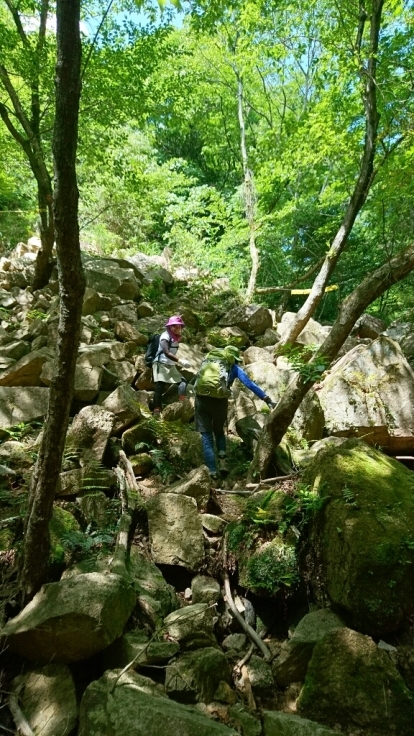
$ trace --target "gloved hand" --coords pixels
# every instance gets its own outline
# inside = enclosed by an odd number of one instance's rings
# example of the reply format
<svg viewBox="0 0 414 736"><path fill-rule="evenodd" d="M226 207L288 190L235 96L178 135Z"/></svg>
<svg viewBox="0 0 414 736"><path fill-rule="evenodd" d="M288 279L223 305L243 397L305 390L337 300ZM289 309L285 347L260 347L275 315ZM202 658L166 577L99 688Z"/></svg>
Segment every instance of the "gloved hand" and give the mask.
<svg viewBox="0 0 414 736"><path fill-rule="evenodd" d="M188 360L184 359L179 359L177 366L183 368L188 368L190 367L190 363Z"/></svg>
<svg viewBox="0 0 414 736"><path fill-rule="evenodd" d="M265 396L263 400L267 405L270 409L274 409L276 407L276 403L268 396Z"/></svg>

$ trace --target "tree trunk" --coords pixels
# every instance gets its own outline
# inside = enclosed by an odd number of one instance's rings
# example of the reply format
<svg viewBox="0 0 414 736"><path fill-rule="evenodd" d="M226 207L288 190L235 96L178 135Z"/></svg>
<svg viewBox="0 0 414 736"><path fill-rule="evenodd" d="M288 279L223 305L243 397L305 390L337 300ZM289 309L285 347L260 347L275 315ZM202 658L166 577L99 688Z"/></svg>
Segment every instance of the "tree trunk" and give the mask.
<svg viewBox="0 0 414 736"><path fill-rule="evenodd" d="M52 257L53 246L55 238L53 208L53 192L51 183L48 176L48 181L41 181L37 180L38 188L38 203L40 219L40 231L41 247L38 252L35 264L35 272L33 286L34 290L42 288L49 282L54 263Z"/></svg>
<svg viewBox="0 0 414 736"><path fill-rule="evenodd" d="M80 330L82 301L85 285L80 254L78 218L78 194L75 163L76 159L80 89L80 71L81 49L79 28L80 12L80 0L57 0L57 55L56 78L56 106L53 145L55 173L54 211L60 292L60 308L57 351L57 371L50 388L49 404L42 441L30 491L25 527L25 534L21 574L22 592L25 601L31 598L47 579L50 546L49 531L49 521L53 512L53 504L63 453L72 397Z"/></svg>
<svg viewBox="0 0 414 736"><path fill-rule="evenodd" d="M384 0L372 0L372 13L370 17L370 40L366 68L360 58L360 50L366 18L365 11L361 13L357 39L357 50L360 66L360 76L364 83L364 90L363 97L366 123L365 132L364 151L356 184L340 227L327 254L321 269L313 284L311 292L290 326L281 337L278 348L282 347L289 343L293 344L314 313L322 298L330 277L346 245L356 219L365 202L375 175L373 166L376 148L379 117L377 110L377 90L376 73L379 35L381 26L382 9Z"/></svg>
<svg viewBox="0 0 414 736"><path fill-rule="evenodd" d="M339 314L330 333L306 366L318 365L322 362L328 367L334 359L351 331L356 321L369 305L395 283L406 277L414 268L414 243L389 261L367 276L359 286L345 299L340 308ZM304 380L298 373L289 385L276 407L272 412L259 438L254 457L249 470L249 482L253 482L259 478L265 478L270 468L273 452L280 442L292 421L295 413L307 393L316 380Z"/></svg>
<svg viewBox="0 0 414 736"><path fill-rule="evenodd" d="M235 68L238 88L237 94L238 104L238 114L240 134L240 145L242 162L244 179L244 187L245 209L249 232L249 249L252 266L248 285L245 296L245 302L251 301L255 290L258 270L260 265L259 254L256 243L256 195L253 174L249 167L249 165L246 142L246 136L244 115L243 82L240 74Z"/></svg>
<svg viewBox="0 0 414 736"><path fill-rule="evenodd" d="M26 114L23 99L19 97L19 92L12 82L12 77L4 65L0 63L0 82L4 88L11 102L15 116L24 132L24 136L15 124L8 107L0 102L0 116L10 133L22 148L29 161L32 171L37 183L38 204L41 245L35 264L34 289L40 289L48 283L53 266L52 253L54 238L54 227L52 203L53 195L51 178L47 168L42 147L40 125L41 117L39 83L40 73L47 30L47 19L50 5L49 0L41 0L40 6L39 27L36 44L32 45L32 32L28 35L21 20L20 11L10 2L6 2L26 53L31 49L31 62L27 70L31 101L31 118Z"/></svg>

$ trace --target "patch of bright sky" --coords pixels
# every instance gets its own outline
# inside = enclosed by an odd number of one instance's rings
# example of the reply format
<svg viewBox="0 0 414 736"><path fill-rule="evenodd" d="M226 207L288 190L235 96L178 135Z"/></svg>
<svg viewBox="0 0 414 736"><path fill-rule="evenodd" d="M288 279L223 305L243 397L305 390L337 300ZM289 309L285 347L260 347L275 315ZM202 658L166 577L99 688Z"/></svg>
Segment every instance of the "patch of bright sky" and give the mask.
<svg viewBox="0 0 414 736"><path fill-rule="evenodd" d="M175 9L171 6L164 12L158 7L152 9L152 13L143 9L134 11L110 12L110 17L121 25L124 23L132 24L144 28L150 25L157 27L163 23L167 14L170 24L176 28L182 28L184 17L184 13ZM102 20L102 16L95 16L93 17L86 17L82 25L87 28L86 33L89 36L94 36ZM80 29L85 32L84 28Z"/></svg>
<svg viewBox="0 0 414 736"><path fill-rule="evenodd" d="M181 28L183 23L184 13L169 6L168 10L164 12L158 7L154 8L152 13L142 10L130 12L126 11L109 13L111 18L121 25L125 23L136 25L138 27L146 27L151 24L156 27L162 24L168 11L169 21L175 28ZM88 37L94 36L102 20L102 15L88 16L80 22L80 29L83 34ZM37 32L40 24L39 17L23 15L21 17L24 30L28 33ZM56 17L53 13L47 16L47 30L52 33L56 34Z"/></svg>
<svg viewBox="0 0 414 736"><path fill-rule="evenodd" d="M40 23L39 17L30 16L26 15L22 15L21 18L23 27L26 33L38 32ZM46 27L48 31L54 34L56 33L56 16L51 14L47 18ZM82 20L80 24L80 29L83 34L89 35L89 31L87 25Z"/></svg>

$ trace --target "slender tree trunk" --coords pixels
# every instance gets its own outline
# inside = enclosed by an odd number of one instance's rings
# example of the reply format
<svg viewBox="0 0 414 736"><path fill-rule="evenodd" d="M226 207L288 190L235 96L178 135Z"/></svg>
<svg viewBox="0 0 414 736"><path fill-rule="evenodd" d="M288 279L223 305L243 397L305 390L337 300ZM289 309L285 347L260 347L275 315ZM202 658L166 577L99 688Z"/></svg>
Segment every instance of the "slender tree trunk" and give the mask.
<svg viewBox="0 0 414 736"><path fill-rule="evenodd" d="M245 297L246 302L251 301L255 290L258 272L260 263L259 254L256 243L256 195L253 174L249 167L249 165L246 142L246 135L244 115L244 107L243 84L242 78L239 72L235 69L237 84L238 114L240 134L240 145L242 162L244 179L244 187L245 209L249 232L249 249L251 260L251 271Z"/></svg>
<svg viewBox="0 0 414 736"><path fill-rule="evenodd" d="M54 238L54 225L52 204L53 194L51 178L46 165L42 147L40 127L41 116L39 82L47 29L47 20L50 4L49 0L41 0L39 11L39 28L36 45L32 45L32 33L28 35L22 22L19 9L10 0L6 0L10 12L24 48L31 58L27 71L31 100L31 117L26 114L23 101L19 96L19 92L5 66L0 63L0 83L8 94L15 116L24 132L23 136L10 114L8 106L0 102L0 116L10 133L20 145L28 158L32 171L37 183L40 237L41 245L35 264L34 289L40 289L48 283L53 266L52 253Z"/></svg>
<svg viewBox="0 0 414 736"><path fill-rule="evenodd" d="M57 351L57 371L50 388L50 398L43 437L31 486L26 521L21 577L23 597L25 601L31 598L47 579L50 544L48 525L53 511L53 504L63 453L72 397L81 319L82 299L85 285L80 254L78 218L78 194L75 163L76 157L80 87L80 72L81 46L79 29L80 11L80 0L57 0L57 55L56 78L56 107L53 146L55 173L54 211L60 292L60 308Z"/></svg>
<svg viewBox="0 0 414 736"><path fill-rule="evenodd" d="M374 178L374 170L373 166L376 148L379 117L377 110L377 87L376 76L378 45L382 11L384 0L372 0L372 13L370 17L370 39L367 63L365 67L360 57L360 51L364 27L367 18L365 11L361 11L356 48L360 64L360 75L364 85L363 97L366 123L365 132L364 151L356 184L340 227L327 254L320 271L313 284L311 292L290 326L282 336L278 346L280 348L289 343L293 344L315 311L321 300L328 282L345 247L357 216L365 202Z"/></svg>
<svg viewBox="0 0 414 736"><path fill-rule="evenodd" d="M38 204L40 219L39 227L40 231L41 247L38 252L35 264L35 272L33 286L34 290L42 288L49 282L54 263L52 253L55 236L53 208L53 191L50 179L47 181L38 181Z"/></svg>
<svg viewBox="0 0 414 736"><path fill-rule="evenodd" d="M317 365L322 362L328 367L335 358L338 352L349 335L356 321L369 305L395 283L406 277L414 268L414 243L389 261L367 276L359 286L345 299L340 308L339 314L328 336L307 365ZM298 373L289 385L276 407L272 412L259 438L254 457L249 470L249 481L253 482L259 477L265 478L269 470L274 450L280 442L292 421L295 413L307 393L314 384L314 380L305 381Z"/></svg>

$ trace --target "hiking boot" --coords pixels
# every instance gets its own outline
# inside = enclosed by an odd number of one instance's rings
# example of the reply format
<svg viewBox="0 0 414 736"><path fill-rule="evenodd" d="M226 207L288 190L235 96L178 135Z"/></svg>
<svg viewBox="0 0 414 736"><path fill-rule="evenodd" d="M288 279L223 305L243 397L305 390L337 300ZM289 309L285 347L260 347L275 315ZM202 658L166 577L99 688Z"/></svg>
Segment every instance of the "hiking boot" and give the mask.
<svg viewBox="0 0 414 736"><path fill-rule="evenodd" d="M219 456L218 461L218 468L222 476L224 476L228 475L229 471L227 460L226 456Z"/></svg>
<svg viewBox="0 0 414 736"><path fill-rule="evenodd" d="M213 488L216 488L218 485L218 475L219 474L210 472L210 481Z"/></svg>

